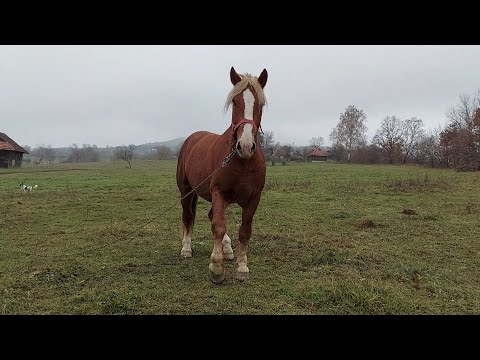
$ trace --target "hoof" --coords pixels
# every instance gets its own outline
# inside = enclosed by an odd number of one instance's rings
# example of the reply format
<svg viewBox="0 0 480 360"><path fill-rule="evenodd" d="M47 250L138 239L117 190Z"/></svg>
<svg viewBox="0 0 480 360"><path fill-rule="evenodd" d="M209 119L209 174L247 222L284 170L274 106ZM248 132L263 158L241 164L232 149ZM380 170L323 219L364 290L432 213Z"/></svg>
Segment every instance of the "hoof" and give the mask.
<svg viewBox="0 0 480 360"><path fill-rule="evenodd" d="M185 257L183 258L188 258L192 257L192 251L190 250L182 250L181 252L181 256Z"/></svg>
<svg viewBox="0 0 480 360"><path fill-rule="evenodd" d="M218 285L224 282L224 281L226 277L225 269L222 273L217 275L210 271L209 270L210 279L213 283Z"/></svg>
<svg viewBox="0 0 480 360"><path fill-rule="evenodd" d="M235 278L240 281L245 281L249 279L249 272L242 272L236 271Z"/></svg>
<svg viewBox="0 0 480 360"><path fill-rule="evenodd" d="M229 260L233 260L234 258L234 254L233 252L231 253L224 253L224 259Z"/></svg>

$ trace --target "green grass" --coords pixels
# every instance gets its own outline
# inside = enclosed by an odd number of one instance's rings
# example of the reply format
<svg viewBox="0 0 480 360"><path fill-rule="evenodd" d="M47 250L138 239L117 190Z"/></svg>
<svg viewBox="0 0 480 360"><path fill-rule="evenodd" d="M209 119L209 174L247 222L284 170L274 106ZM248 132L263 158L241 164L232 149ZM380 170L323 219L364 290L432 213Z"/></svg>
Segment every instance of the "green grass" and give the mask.
<svg viewBox="0 0 480 360"><path fill-rule="evenodd" d="M250 279L243 283L234 279L235 262L226 262L227 280L219 287L208 280L209 257L213 247L208 217L209 203L199 200L193 240L193 259L180 259L181 239L181 208L175 180L175 163L168 161L136 161L130 170L121 162L110 162L0 170L0 314L480 314L480 252L478 232L480 228L480 173L466 173L406 166L375 166L322 163L267 166L267 182L254 222L249 257ZM239 207L232 204L227 210L228 230L235 251L241 216ZM23 181L29 185L38 184L39 188L26 194L17 186ZM403 214L404 209L415 210L413 215ZM137 232L126 239L121 238L138 228Z"/></svg>

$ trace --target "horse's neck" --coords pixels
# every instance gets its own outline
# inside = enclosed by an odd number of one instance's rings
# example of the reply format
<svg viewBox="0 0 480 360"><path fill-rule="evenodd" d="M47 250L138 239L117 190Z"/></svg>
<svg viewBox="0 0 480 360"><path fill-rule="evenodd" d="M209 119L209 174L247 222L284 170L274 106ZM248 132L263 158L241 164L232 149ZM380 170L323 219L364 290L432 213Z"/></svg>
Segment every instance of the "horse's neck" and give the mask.
<svg viewBox="0 0 480 360"><path fill-rule="evenodd" d="M230 147L233 147L234 143L233 145L232 127L230 125L224 132L224 133L220 135L221 140L222 142L224 141L229 144Z"/></svg>

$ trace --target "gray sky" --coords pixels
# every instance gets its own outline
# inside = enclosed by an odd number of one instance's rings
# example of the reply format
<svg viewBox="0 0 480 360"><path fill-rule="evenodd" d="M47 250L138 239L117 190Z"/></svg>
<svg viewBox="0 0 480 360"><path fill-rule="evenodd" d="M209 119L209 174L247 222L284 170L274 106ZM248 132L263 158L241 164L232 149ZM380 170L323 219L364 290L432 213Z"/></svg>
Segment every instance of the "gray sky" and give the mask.
<svg viewBox="0 0 480 360"><path fill-rule="evenodd" d="M276 141L298 145L307 145L311 137L322 136L327 142L332 129L338 122L340 113L349 105L355 105L366 112L369 141L385 115L396 115L403 118L415 116L423 120L427 128L445 124L445 110L456 102L460 93L473 94L480 86L480 46L286 46L222 46L218 45L167 46L0 46L0 132L5 132L21 145L37 146L42 144L56 147L76 144L117 145L162 141L185 136L199 129L222 133L229 125L232 114L222 112L225 99L232 86L228 75L232 64L239 73L247 72L258 76L264 67L270 74L265 89L268 103L262 122L263 129L273 131Z"/></svg>

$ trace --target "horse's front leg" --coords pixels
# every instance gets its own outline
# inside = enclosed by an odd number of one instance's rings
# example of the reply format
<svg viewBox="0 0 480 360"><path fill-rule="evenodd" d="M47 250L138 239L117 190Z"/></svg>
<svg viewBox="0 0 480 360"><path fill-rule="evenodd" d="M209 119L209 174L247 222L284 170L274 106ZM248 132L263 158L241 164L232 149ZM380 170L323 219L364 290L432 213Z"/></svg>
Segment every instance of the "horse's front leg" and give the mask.
<svg viewBox="0 0 480 360"><path fill-rule="evenodd" d="M225 208L225 201L222 195L219 191L214 190L212 193L212 221L211 225L214 239L214 247L211 256L211 262L209 265L209 272L211 281L216 284L222 283L225 279L225 271L223 267L223 259L222 242L226 233Z"/></svg>
<svg viewBox="0 0 480 360"><path fill-rule="evenodd" d="M247 254L249 241L251 237L252 229L252 223L253 217L255 213L260 200L260 194L258 194L246 206L242 208L242 223L239 232L239 250L237 258L237 262L236 279L243 281L249 279L249 269L247 265Z"/></svg>

